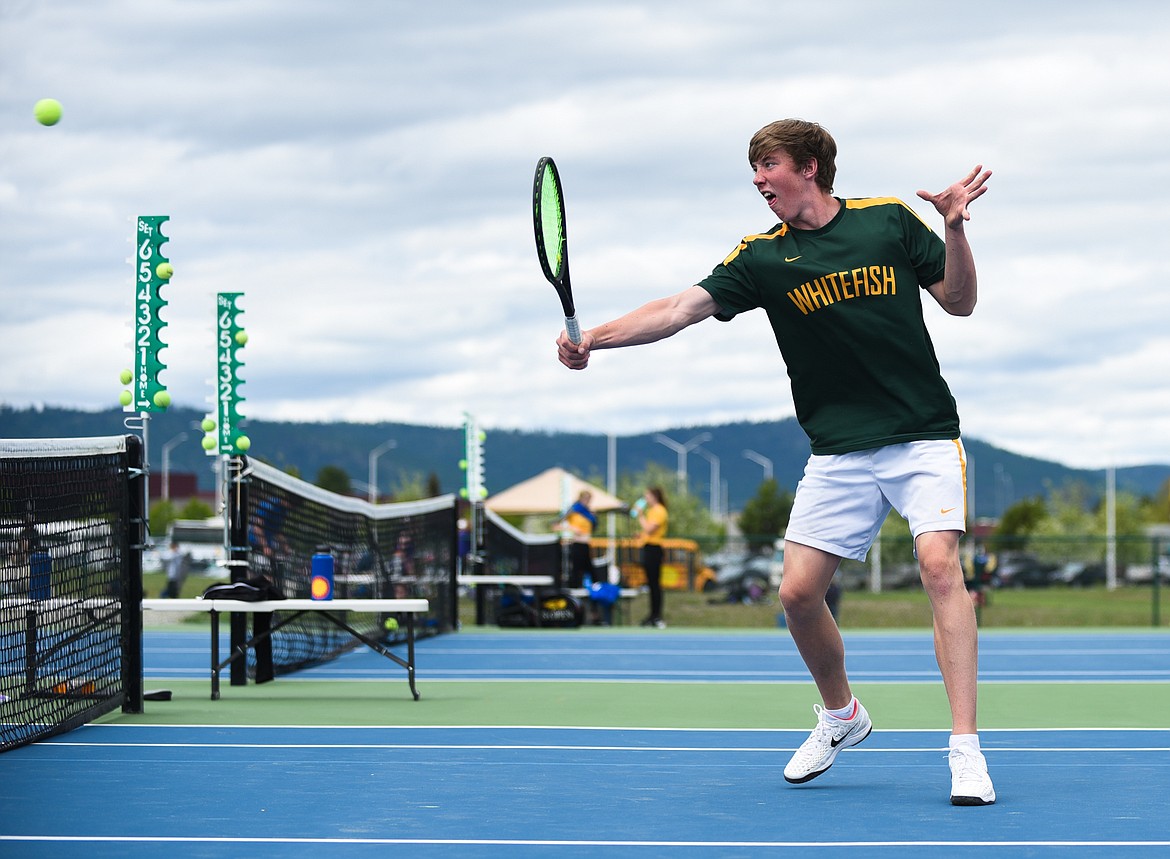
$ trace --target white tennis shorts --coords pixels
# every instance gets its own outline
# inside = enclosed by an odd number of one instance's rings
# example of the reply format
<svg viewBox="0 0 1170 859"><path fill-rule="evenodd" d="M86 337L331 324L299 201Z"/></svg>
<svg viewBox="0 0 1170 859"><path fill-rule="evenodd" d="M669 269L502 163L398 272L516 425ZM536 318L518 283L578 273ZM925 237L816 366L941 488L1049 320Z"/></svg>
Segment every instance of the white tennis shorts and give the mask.
<svg viewBox="0 0 1170 859"><path fill-rule="evenodd" d="M915 441L844 454L810 456L798 487L785 539L826 551L843 558L863 560L892 507L907 520L914 539L923 533L943 530L965 531L966 483L966 454L960 439Z"/></svg>

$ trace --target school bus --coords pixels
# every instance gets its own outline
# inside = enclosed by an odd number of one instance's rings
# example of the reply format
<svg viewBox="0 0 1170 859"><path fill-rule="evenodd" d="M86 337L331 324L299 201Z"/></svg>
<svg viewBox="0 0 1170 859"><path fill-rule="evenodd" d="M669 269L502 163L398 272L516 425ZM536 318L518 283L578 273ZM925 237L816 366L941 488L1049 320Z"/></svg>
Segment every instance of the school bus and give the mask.
<svg viewBox="0 0 1170 859"><path fill-rule="evenodd" d="M664 589L703 591L709 582L716 581L715 573L703 564L699 545L695 540L678 538L666 538L662 542L664 556L661 571L661 584ZM635 588L642 587L646 582L645 572L640 562L641 543L635 538L620 538L615 541L604 537L594 537L591 541L591 548L594 558L608 557L620 568L623 587Z"/></svg>

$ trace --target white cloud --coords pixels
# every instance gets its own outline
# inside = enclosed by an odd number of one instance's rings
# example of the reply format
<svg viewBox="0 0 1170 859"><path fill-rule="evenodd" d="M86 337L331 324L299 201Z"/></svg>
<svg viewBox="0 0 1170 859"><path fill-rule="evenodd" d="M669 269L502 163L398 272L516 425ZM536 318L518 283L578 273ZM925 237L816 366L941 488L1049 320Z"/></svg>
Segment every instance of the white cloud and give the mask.
<svg viewBox="0 0 1170 859"><path fill-rule="evenodd" d="M1106 15L1088 2L983 3L977 12L924 1L823 3L811 25L798 4L667 2L353 3L339 8L301 0L228 0L179 3L9 3L0 14L0 258L1 402L105 407L117 401L117 374L129 361L131 215L166 213L175 278L168 288L167 383L178 402L203 408L214 363L212 324L215 292L240 291L248 330L244 415L454 423L468 410L488 426L632 432L696 422L780 417L793 413L784 370L763 316L705 323L663 344L596 355L588 372L571 374L554 360L560 308L535 263L529 199L532 167L543 153L557 156L567 188L571 261L580 317L589 326L700 280L744 235L772 225L745 165L748 136L770 119L793 114L822 121L838 138L841 195L900 195L929 220L937 217L913 192L943 187L979 161L995 169L990 192L975 204L969 232L980 270L981 304L971 319L954 320L931 308L927 318L970 436L1074 465L1169 461L1170 388L1166 376L1167 264L1158 250L1170 224L1160 201L1167 174L1170 12L1156 2L1121 2ZM31 104L47 94L65 103L63 123L47 130L32 122Z"/></svg>

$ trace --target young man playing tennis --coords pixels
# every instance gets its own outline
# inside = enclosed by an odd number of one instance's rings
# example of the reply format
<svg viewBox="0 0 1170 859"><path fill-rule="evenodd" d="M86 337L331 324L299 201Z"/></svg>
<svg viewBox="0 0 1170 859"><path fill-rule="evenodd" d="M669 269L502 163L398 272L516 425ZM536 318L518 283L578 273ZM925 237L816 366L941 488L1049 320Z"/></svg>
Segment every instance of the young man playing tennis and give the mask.
<svg viewBox="0 0 1170 859"><path fill-rule="evenodd" d="M585 332L577 345L563 333L558 340L559 360L570 369L586 368L591 351L657 342L711 316L724 321L756 307L766 310L789 374L797 418L810 438L812 453L797 491L786 535L785 571L780 593L788 628L822 696L817 725L783 770L786 781L799 785L825 773L841 750L862 742L871 730L870 717L851 692L842 638L824 600L841 558L863 559L892 506L910 523L923 584L933 609L935 650L951 709L951 802L956 805L988 805L996 798L979 745L976 722L977 636L974 610L965 589L957 547L965 526L965 461L955 403L941 373L923 316L919 289L925 290L949 315L968 316L976 304L976 271L964 227L970 203L984 194L990 172L978 167L939 194L918 192L944 219L941 239L907 205L893 198L843 199L832 195L837 145L827 131L815 123L782 119L754 134L748 152L755 186L780 223L764 234L749 236L701 283Z"/></svg>

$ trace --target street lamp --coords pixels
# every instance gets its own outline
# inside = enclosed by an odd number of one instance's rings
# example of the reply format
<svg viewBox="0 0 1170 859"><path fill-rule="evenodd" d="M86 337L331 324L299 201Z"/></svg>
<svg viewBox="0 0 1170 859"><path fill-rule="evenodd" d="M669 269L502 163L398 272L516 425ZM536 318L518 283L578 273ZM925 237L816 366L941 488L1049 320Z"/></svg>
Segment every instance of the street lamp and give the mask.
<svg viewBox="0 0 1170 859"><path fill-rule="evenodd" d="M368 486L368 499L371 504L376 503L378 494L377 485L377 461L380 456L387 451L396 447L396 440L387 440L369 452Z"/></svg>
<svg viewBox="0 0 1170 859"><path fill-rule="evenodd" d="M687 494L687 464L686 457L688 452L704 442L708 441L712 438L710 433L704 432L681 445L663 434L657 434L654 440L676 451L678 458L677 473L679 495Z"/></svg>
<svg viewBox="0 0 1170 859"><path fill-rule="evenodd" d="M719 521L720 513L720 497L721 493L720 480L720 458L699 446L695 451L709 461L711 470L710 485L710 499L709 504L710 514L713 520Z"/></svg>
<svg viewBox="0 0 1170 859"><path fill-rule="evenodd" d="M188 434L186 432L182 432L164 444L162 448L162 499L169 502L169 483L170 461L170 451L181 442L186 439Z"/></svg>
<svg viewBox="0 0 1170 859"><path fill-rule="evenodd" d="M746 449L742 452L744 457L755 462L764 467L764 480L770 480L773 476L773 464L772 460L760 454L753 450Z"/></svg>

